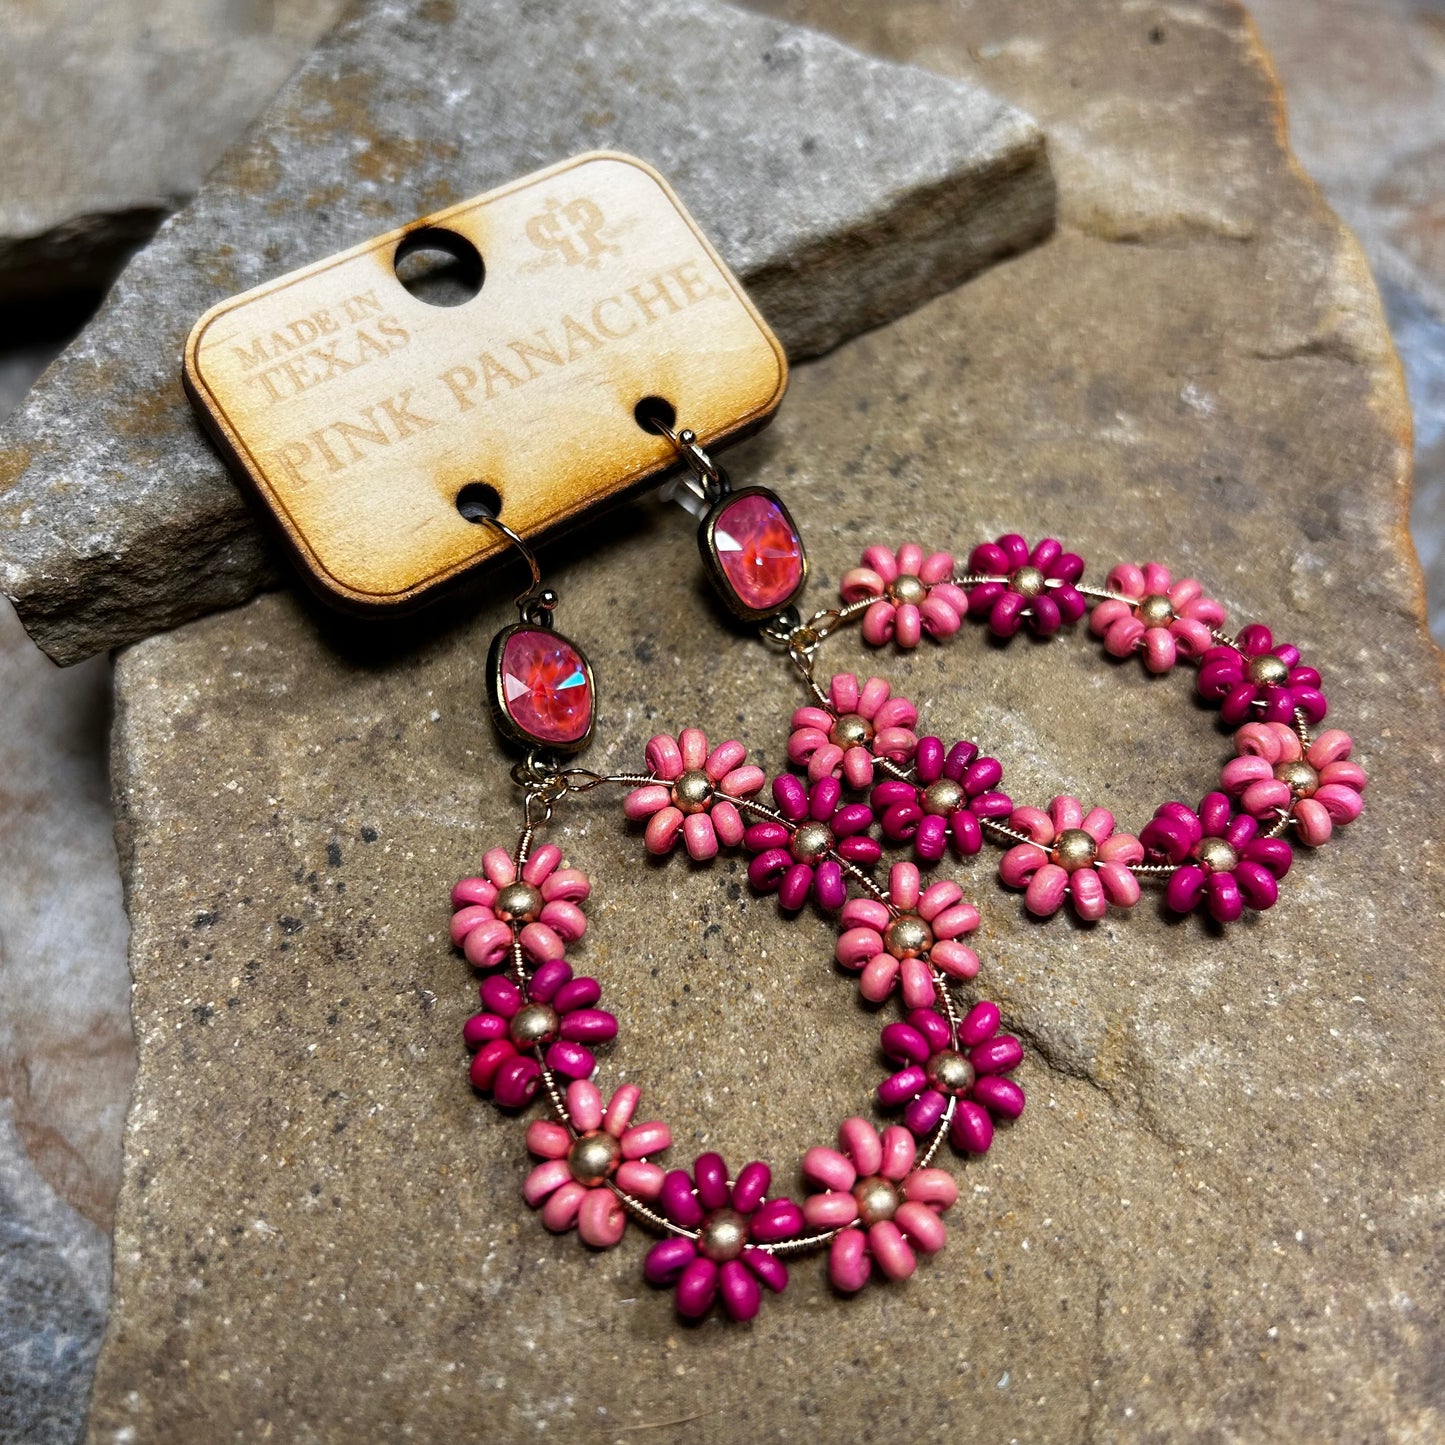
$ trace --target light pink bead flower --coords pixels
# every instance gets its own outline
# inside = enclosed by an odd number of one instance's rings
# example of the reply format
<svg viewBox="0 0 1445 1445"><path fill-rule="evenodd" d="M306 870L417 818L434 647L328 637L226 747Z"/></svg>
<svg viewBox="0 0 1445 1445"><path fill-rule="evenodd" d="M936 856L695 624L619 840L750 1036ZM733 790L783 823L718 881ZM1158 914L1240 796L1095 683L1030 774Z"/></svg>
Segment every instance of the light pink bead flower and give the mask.
<svg viewBox="0 0 1445 1445"><path fill-rule="evenodd" d="M483 856L483 876L458 881L451 894L454 911L450 927L452 941L476 968L493 969L506 961L515 936L529 960L538 964L563 957L566 945L582 938L587 920L579 905L590 895L590 882L582 871L561 867L562 853L554 844L540 847L523 866L519 880L514 860L504 847L494 847Z"/></svg>
<svg viewBox="0 0 1445 1445"><path fill-rule="evenodd" d="M729 741L710 751L705 734L698 728L685 728L675 739L665 734L654 736L647 745L646 760L653 776L661 781L637 788L626 797L623 808L629 820L646 821L645 844L649 852L659 856L670 852L680 836L691 858L701 861L715 857L721 844L732 847L741 843L746 825L731 798L751 797L761 789L766 779L762 768L746 764L746 748L738 741Z"/></svg>
<svg viewBox="0 0 1445 1445"><path fill-rule="evenodd" d="M957 1184L946 1171L936 1168L915 1168L916 1143L910 1131L894 1124L880 1135L868 1120L852 1116L839 1129L840 1150L818 1146L806 1152L801 1168L806 1181L822 1190L803 1201L804 1219L815 1229L836 1229L829 1256L829 1277L837 1289L853 1294L869 1281L874 1262L888 1279L907 1279L916 1269L915 1250L931 1255L943 1248L947 1231L940 1216L957 1198Z"/></svg>
<svg viewBox="0 0 1445 1445"><path fill-rule="evenodd" d="M529 1151L544 1161L533 1169L522 1187L527 1204L540 1209L543 1224L558 1234L576 1226L583 1241L597 1249L612 1247L624 1236L627 1212L607 1182L646 1202L658 1198L666 1172L645 1157L669 1148L671 1141L668 1125L661 1123L630 1124L641 1094L636 1084L619 1086L604 1110L601 1093L590 1081L574 1080L567 1088L567 1108L576 1136L561 1124L547 1120L532 1121L525 1137Z"/></svg>
<svg viewBox="0 0 1445 1445"><path fill-rule="evenodd" d="M828 707L806 706L794 712L788 744L788 760L796 766L806 766L810 783L825 777L841 777L851 788L862 789L871 786L878 757L902 764L909 762L917 748L915 706L905 698L892 696L888 682L874 676L861 685L854 674L838 674L831 680Z"/></svg>
<svg viewBox="0 0 1445 1445"><path fill-rule="evenodd" d="M953 881L940 881L923 890L918 868L910 862L897 862L890 871L889 907L871 897L854 897L845 904L841 916L843 929L834 954L843 968L860 973L860 994L870 1002L882 1002L900 985L904 1004L910 1009L931 1008L935 1001L934 970L956 979L972 979L979 972L979 961L973 950L957 940L979 927L978 909L963 901L962 889Z"/></svg>
<svg viewBox="0 0 1445 1445"><path fill-rule="evenodd" d="M1360 765L1349 760L1353 744L1350 735L1336 728L1322 733L1306 749L1294 729L1283 723L1256 722L1243 725L1234 736L1238 756L1223 767L1221 789L1238 800L1243 811L1260 820L1282 816L1291 818L1301 842L1314 848L1329 840L1335 827L1350 823L1362 812L1367 775Z"/></svg>
<svg viewBox="0 0 1445 1445"><path fill-rule="evenodd" d="M876 647L894 639L901 648L915 648L924 634L941 640L958 632L968 604L966 592L953 584L954 558L943 551L925 556L922 547L909 542L894 553L878 545L865 549L860 566L845 573L840 591L845 604L869 598L877 599L864 615L862 630L865 641Z"/></svg>
<svg viewBox="0 0 1445 1445"><path fill-rule="evenodd" d="M1130 600L1107 599L1094 605L1090 617L1090 631L1103 639L1106 652L1120 659L1139 649L1148 670L1157 674L1169 671L1179 657L1198 659L1214 642L1212 634L1224 621L1224 608L1215 600L1203 594L1201 583L1191 577L1173 581L1169 570L1152 561L1141 567L1122 563L1109 573L1106 587Z"/></svg>
<svg viewBox="0 0 1445 1445"><path fill-rule="evenodd" d="M1010 828L1027 834L1033 841L1011 847L1000 862L1000 877L1007 886L1025 889L1025 907L1039 917L1051 916L1067 898L1080 918L1095 922L1106 914L1108 904L1131 908L1140 898L1140 884L1129 866L1143 861L1144 849L1135 835L1114 832L1115 821L1110 811L1097 807L1085 814L1078 799L1065 795L1053 799L1047 812L1031 807L1016 808L1008 819Z"/></svg>

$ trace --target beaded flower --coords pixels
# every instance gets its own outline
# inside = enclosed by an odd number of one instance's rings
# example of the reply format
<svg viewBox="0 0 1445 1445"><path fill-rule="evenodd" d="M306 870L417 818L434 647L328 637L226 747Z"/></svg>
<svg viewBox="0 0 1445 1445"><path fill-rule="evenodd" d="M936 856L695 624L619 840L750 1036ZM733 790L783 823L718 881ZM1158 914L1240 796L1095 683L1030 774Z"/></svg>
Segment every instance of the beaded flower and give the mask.
<svg viewBox="0 0 1445 1445"><path fill-rule="evenodd" d="M580 870L561 868L562 852L553 844L540 847L523 865L519 879L513 857L501 846L488 850L483 859L483 877L466 878L457 883L452 892L453 915L450 927L452 941L476 968L493 969L507 960L515 939L528 959L538 964L564 955L566 944L578 940L586 929L586 918L579 906L588 896L591 884Z"/></svg>
<svg viewBox="0 0 1445 1445"><path fill-rule="evenodd" d="M557 958L542 965L527 979L526 992L510 979L495 974L482 981L479 992L485 1010L469 1018L464 1028L465 1043L475 1051L470 1068L471 1081L479 1090L491 1092L496 1102L506 1108L522 1108L535 1094L543 1073L536 1054L542 1053L549 1070L570 1079L588 1078L597 1065L590 1045L614 1039L618 1030L615 1015L595 1007L601 996L600 983L591 977L576 978L567 962Z"/></svg>
<svg viewBox="0 0 1445 1445"><path fill-rule="evenodd" d="M676 1288L676 1309L683 1318L701 1318L719 1296L727 1316L740 1322L757 1315L761 1301L760 1283L780 1293L789 1281L785 1264L762 1245L772 1245L796 1236L804 1224L800 1207L788 1197L766 1198L772 1177L768 1165L756 1161L745 1166L731 1185L722 1156L707 1152L697 1157L691 1176L684 1169L667 1172L657 1196L664 1215L683 1233L656 1242L646 1257L643 1271L650 1285Z"/></svg>
<svg viewBox="0 0 1445 1445"><path fill-rule="evenodd" d="M954 558L943 551L925 556L922 548L909 542L894 553L879 545L865 549L860 566L843 574L840 591L845 604L877 598L864 614L861 632L866 642L877 647L893 640L905 650L916 647L924 634L941 640L958 632L969 601L964 591L953 583Z"/></svg>
<svg viewBox="0 0 1445 1445"><path fill-rule="evenodd" d="M746 763L746 749L741 742L729 741L710 751L705 734L698 728L685 728L675 739L663 733L652 738L646 747L646 761L653 776L661 781L642 786L629 793L624 802L625 816L634 821L646 820L645 845L654 856L670 852L680 836L691 858L701 861L715 857L721 844L734 847L741 841L745 826L733 799L754 796L766 781L763 769Z"/></svg>
<svg viewBox="0 0 1445 1445"><path fill-rule="evenodd" d="M1131 907L1140 899L1140 884L1129 866L1142 861L1144 850L1139 839L1128 833L1116 833L1114 816L1107 809L1093 808L1086 815L1077 797L1062 795L1053 799L1047 812L1032 807L1017 807L1009 817L1009 826L1033 840L1010 847L1000 862L1000 877L1008 887L1025 889L1026 909L1040 917L1052 916L1067 899L1079 917L1089 922L1103 918L1109 905Z"/></svg>
<svg viewBox="0 0 1445 1445"><path fill-rule="evenodd" d="M1075 585L1082 575L1086 564L1077 554L1066 552L1058 540L1046 537L1031 550L1022 535L1008 534L975 547L969 558L969 574L990 579L974 585L967 593L969 615L987 620L990 631L1000 638L1012 637L1025 624L1036 636L1049 637L1065 622L1077 621L1086 609L1086 601Z"/></svg>
<svg viewBox="0 0 1445 1445"><path fill-rule="evenodd" d="M1106 599L1095 604L1090 615L1089 629L1103 641L1106 652L1121 659L1138 649L1149 672L1163 673L1172 669L1178 657L1199 658L1214 642L1213 632L1223 624L1225 610L1216 600L1204 595L1201 583L1191 577L1173 581L1169 569L1151 561L1142 566L1119 564L1107 575L1107 589L1129 600Z"/></svg>
<svg viewBox="0 0 1445 1445"><path fill-rule="evenodd" d="M879 1103L890 1108L904 1105L904 1125L919 1139L930 1134L943 1118L950 1099L956 1101L948 1132L957 1149L977 1155L987 1151L994 1137L993 1116L1015 1119L1022 1113L1026 1099L1020 1085L1004 1077L1021 1063L1024 1054L1019 1039L999 1033L1000 1015L996 1004L982 1000L960 1021L957 1048L953 1046L946 1018L930 1008L912 1011L905 1022L888 1023L880 1033L884 1056L903 1066L878 1086Z"/></svg>
<svg viewBox="0 0 1445 1445"><path fill-rule="evenodd" d="M907 1009L927 1008L935 1001L934 970L959 980L975 977L980 963L973 950L957 940L978 927L979 910L963 901L962 889L952 881L938 881L923 891L917 866L901 861L890 869L888 904L871 897L852 897L844 906L841 917L843 929L834 953L842 968L859 973L859 992L869 1002L881 1003L899 986Z"/></svg>
<svg viewBox="0 0 1445 1445"><path fill-rule="evenodd" d="M573 1080L566 1090L567 1111L575 1133L551 1120L535 1120L527 1127L526 1144L532 1154L542 1160L526 1178L522 1191L529 1206L541 1209L542 1220L547 1229L560 1233L575 1227L585 1243L599 1249L614 1246L623 1237L627 1221L626 1210L607 1182L612 1181L630 1195L648 1202L659 1197L665 1170L646 1158L671 1146L670 1131L665 1123L630 1124L641 1095L638 1086L629 1083L618 1088L604 1109L601 1092L588 1080Z"/></svg>
<svg viewBox="0 0 1445 1445"><path fill-rule="evenodd" d="M1329 840L1334 828L1352 822L1363 809L1362 793L1368 780L1364 768L1348 760L1354 743L1348 734L1338 729L1326 731L1305 747L1296 731L1284 723L1253 723L1244 725L1234 737L1238 756L1224 766L1220 783L1224 791L1239 802L1244 812L1261 821L1275 817L1289 817L1302 843L1315 848Z"/></svg>
<svg viewBox="0 0 1445 1445"><path fill-rule="evenodd" d="M821 1146L807 1150L801 1168L806 1180L821 1190L804 1200L803 1214L810 1227L837 1230L830 1247L829 1276L836 1289L853 1294L869 1281L874 1262L888 1279L906 1279L916 1268L915 1250L931 1255L943 1248L947 1232L940 1216L957 1198L957 1185L948 1173L938 1168L915 1169L916 1143L910 1131L894 1124L880 1133L865 1118L851 1117L839 1129L841 1151Z"/></svg>
<svg viewBox="0 0 1445 1445"><path fill-rule="evenodd" d="M1321 675L1313 668L1300 666L1298 649L1288 644L1275 645L1269 628L1258 623L1245 626L1238 635L1236 648L1222 645L1209 648L1203 655L1197 682L1198 692L1207 699L1221 702L1221 717L1226 724L1237 725L1249 720L1293 723L1297 710L1311 727L1320 723L1326 715L1328 704L1320 689Z"/></svg>
<svg viewBox="0 0 1445 1445"><path fill-rule="evenodd" d="M882 757L901 765L911 760L918 741L912 730L917 720L916 708L905 698L892 696L888 682L873 676L860 686L857 676L842 673L831 680L828 707L812 705L799 708L793 715L787 748L790 764L806 767L810 782L829 776L842 778L851 788L864 789L872 785L876 760Z"/></svg>
<svg viewBox="0 0 1445 1445"><path fill-rule="evenodd" d="M1178 802L1162 804L1140 834L1149 860L1176 865L1166 887L1166 905L1175 912L1186 913L1203 903L1213 919L1224 924L1238 919L1246 906L1259 911L1271 907L1278 899L1278 881L1288 872L1293 857L1290 845L1282 838L1260 837L1258 821L1247 814L1235 814L1226 793L1210 792L1195 811Z"/></svg>
<svg viewBox="0 0 1445 1445"><path fill-rule="evenodd" d="M872 806L880 812L883 836L890 842L913 841L915 857L922 863L937 863L950 843L959 858L976 854L982 845L981 819L1006 817L1014 806L1007 795L994 790L1002 775L1002 767L995 758L978 756L979 750L973 742L959 741L945 753L943 742L933 736L919 740L914 762L915 782L888 778L876 786L871 795Z"/></svg>
<svg viewBox="0 0 1445 1445"><path fill-rule="evenodd" d="M745 845L756 854L749 866L749 881L760 893L777 891L784 909L799 910L811 895L821 907L831 910L841 907L847 895L840 858L861 866L871 865L881 854L880 844L866 833L875 820L872 808L864 803L842 804L842 786L836 778L824 777L807 787L796 777L787 773L774 779L773 794L777 809L786 822L762 821L750 825L744 836Z"/></svg>

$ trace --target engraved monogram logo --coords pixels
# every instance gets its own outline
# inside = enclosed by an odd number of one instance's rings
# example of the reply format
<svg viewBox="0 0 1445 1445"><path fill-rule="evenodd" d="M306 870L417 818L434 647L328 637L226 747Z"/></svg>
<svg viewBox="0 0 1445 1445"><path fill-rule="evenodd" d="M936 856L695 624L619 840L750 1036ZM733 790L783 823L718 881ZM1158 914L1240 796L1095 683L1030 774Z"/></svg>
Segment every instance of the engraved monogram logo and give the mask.
<svg viewBox="0 0 1445 1445"><path fill-rule="evenodd" d="M621 248L600 238L606 220L601 208L588 197L580 196L565 204L553 198L548 200L543 211L531 217L526 226L527 237L550 258L559 253L568 266L581 264L596 267L603 253Z"/></svg>

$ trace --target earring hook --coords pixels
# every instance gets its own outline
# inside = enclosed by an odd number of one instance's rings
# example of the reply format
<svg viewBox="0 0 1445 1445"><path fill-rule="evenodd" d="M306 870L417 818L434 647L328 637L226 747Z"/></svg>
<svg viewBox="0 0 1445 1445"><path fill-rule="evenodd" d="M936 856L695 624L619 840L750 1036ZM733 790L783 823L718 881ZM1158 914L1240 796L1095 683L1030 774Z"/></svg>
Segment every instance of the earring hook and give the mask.
<svg viewBox="0 0 1445 1445"><path fill-rule="evenodd" d="M529 568L532 580L531 586L514 600L522 621L531 625L547 628L552 626L551 614L559 601L554 589L543 586L540 564L529 546L512 528L495 516L485 513L479 519L497 529L523 557Z"/></svg>
<svg viewBox="0 0 1445 1445"><path fill-rule="evenodd" d="M730 483L726 474L714 461L697 439L696 433L690 428L675 430L660 418L653 416L649 420L654 429L668 439L701 484L707 501L715 502L730 491Z"/></svg>

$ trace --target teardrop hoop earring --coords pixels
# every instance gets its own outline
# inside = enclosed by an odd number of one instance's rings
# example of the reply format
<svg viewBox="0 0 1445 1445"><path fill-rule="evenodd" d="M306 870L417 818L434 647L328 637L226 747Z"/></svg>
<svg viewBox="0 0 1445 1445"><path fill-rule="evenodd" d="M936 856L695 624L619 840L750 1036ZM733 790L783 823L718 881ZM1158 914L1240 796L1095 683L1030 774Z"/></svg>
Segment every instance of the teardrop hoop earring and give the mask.
<svg viewBox="0 0 1445 1445"><path fill-rule="evenodd" d="M945 1244L944 1215L959 1193L952 1175L934 1163L946 1139L962 1155L980 1155L1024 1108L1020 1040L1002 1031L998 1006L971 996L980 961L966 942L980 916L953 880L926 881L924 868L977 855L986 839L1005 847L998 874L1039 917L1069 906L1086 922L1135 905L1146 883L1161 884L1170 910L1204 909L1220 925L1274 905L1298 843L1315 849L1360 814L1366 778L1343 731L1313 732L1328 712L1319 674L1258 622L1227 633L1222 605L1157 563L1116 565L1101 589L1083 584L1084 560L1050 537L1032 546L1015 533L975 546L961 572L948 552L871 546L842 581L840 603L803 617L796 607L808 574L800 533L780 499L762 487L735 490L693 433L653 423L672 441L689 475L671 488L697 517L704 566L726 605L788 659L807 691L786 743L791 771L769 781L738 740L713 746L697 726L651 738L639 771L604 775L567 763L591 739L597 703L593 674L582 650L552 627L557 602L525 542L495 520L533 571L515 623L494 639L487 668L492 709L501 734L527 751L512 773L523 794L523 827L514 848L494 847L453 891L452 939L479 972L482 1008L465 1026L472 1084L506 1111L522 1111L542 1094L552 1116L528 1123L526 1145L538 1160L522 1191L550 1231L576 1230L593 1249L618 1244L630 1217L658 1236L643 1264L649 1283L674 1289L678 1314L699 1319L719 1300L726 1317L745 1321L788 1282L788 1258L826 1248L832 1285L851 1295L876 1274L900 1281ZM636 1121L641 1091L627 1083L603 1098L594 1050L618 1034L596 978L576 976L564 955L584 936L590 881L538 836L563 801L611 785L626 789L622 809L654 856L682 847L697 861L744 849L751 885L793 915L810 899L840 921L835 957L870 1005L899 995L903 1015L881 1028L878 1104L898 1119L880 1129L860 1114L841 1123L837 1145L809 1148L799 1164L805 1194L796 1201L761 1161L731 1171L717 1153L699 1154L689 1171L657 1162L672 1144L666 1123ZM1118 830L1112 813L1060 794L1044 808L1017 804L1000 789L1003 766L973 743L919 734L917 709L879 677L816 676L815 657L827 638L854 622L872 647L948 640L971 618L1004 640L1025 629L1043 639L1086 616L1089 631L1112 657L1138 656L1157 675L1185 661L1234 734L1235 755L1197 807L1166 800L1137 834ZM911 846L912 856L874 877L885 846Z"/></svg>

